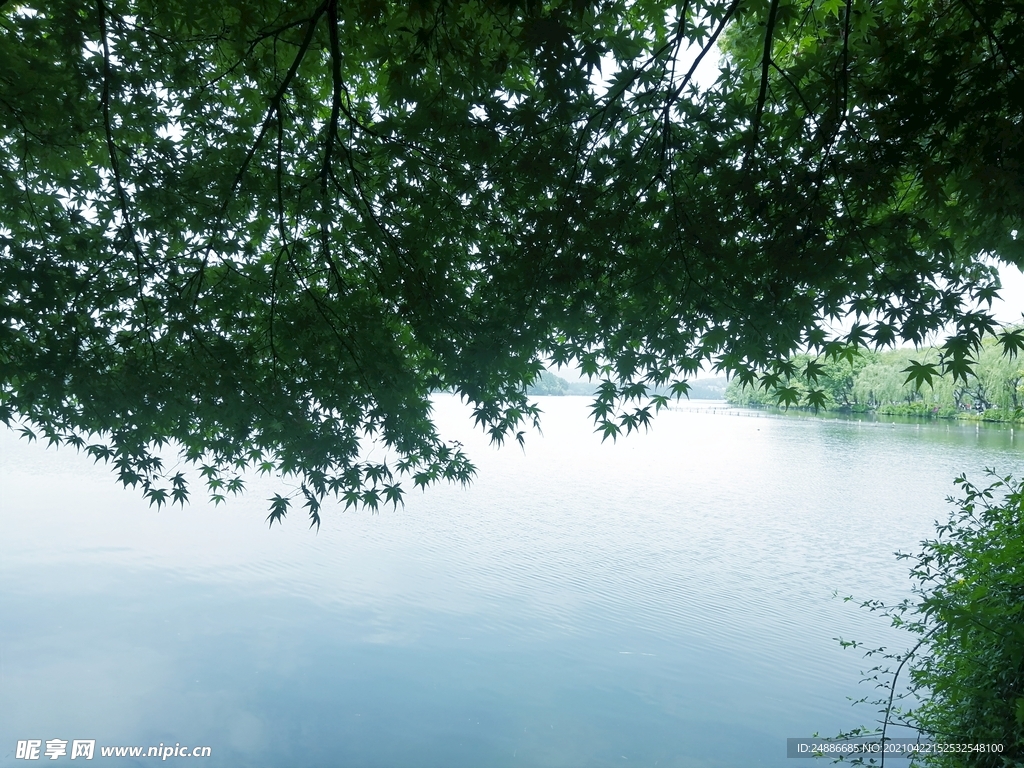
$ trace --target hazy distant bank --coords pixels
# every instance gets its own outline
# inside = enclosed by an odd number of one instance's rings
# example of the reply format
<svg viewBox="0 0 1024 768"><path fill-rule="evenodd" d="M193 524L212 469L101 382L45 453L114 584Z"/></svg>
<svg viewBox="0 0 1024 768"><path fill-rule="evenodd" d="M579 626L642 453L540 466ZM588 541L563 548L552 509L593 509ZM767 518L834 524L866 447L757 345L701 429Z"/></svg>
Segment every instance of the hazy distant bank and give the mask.
<svg viewBox="0 0 1024 768"><path fill-rule="evenodd" d="M557 375L547 371L542 371L539 378L526 392L530 395L539 396L592 395L596 392L598 383L593 381L569 381ZM691 387L689 394L689 399L712 400L724 400L728 382L725 376L698 380L689 382ZM666 387L653 390L648 394L670 394L670 390Z"/></svg>

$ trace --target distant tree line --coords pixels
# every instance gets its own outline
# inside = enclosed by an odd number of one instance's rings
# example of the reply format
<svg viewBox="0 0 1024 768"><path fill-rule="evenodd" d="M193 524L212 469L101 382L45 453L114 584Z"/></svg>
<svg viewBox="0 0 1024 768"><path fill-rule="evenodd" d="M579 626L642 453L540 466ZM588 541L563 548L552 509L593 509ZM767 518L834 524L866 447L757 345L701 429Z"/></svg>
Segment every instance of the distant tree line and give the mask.
<svg viewBox="0 0 1024 768"><path fill-rule="evenodd" d="M817 381L812 386L825 396L820 407L861 412L873 411L889 415L913 415L946 418L973 416L995 421L1020 420L1024 406L1024 359L1006 356L999 345L990 342L984 344L966 381L940 375L932 376L931 382L919 387L908 373L912 366L933 365L938 369L940 350L935 347L878 352L864 351L857 355L823 360L807 355L793 356L792 361L798 370L805 370L809 365L819 370ZM729 383L725 396L731 404L743 406L776 406L779 400L775 391L752 385L745 386L735 379ZM805 378L795 377L786 385L796 390L802 404L807 401L808 382Z"/></svg>

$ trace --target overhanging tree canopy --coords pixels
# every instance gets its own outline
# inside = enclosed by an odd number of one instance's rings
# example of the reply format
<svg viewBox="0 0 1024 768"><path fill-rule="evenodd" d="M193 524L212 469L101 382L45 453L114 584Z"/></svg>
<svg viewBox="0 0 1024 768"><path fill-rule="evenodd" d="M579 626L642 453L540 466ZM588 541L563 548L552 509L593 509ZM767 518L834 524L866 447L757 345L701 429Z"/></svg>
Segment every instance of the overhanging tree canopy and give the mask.
<svg viewBox="0 0 1024 768"><path fill-rule="evenodd" d="M988 256L1022 265L1024 3L992 0L695 0L352 2L69 0L40 4L7 1L0 10L0 416L113 462L123 483L141 485L152 502L186 499L187 480L164 471L153 449L170 440L200 469L216 499L241 486L236 473L249 466L294 475L314 523L325 495L369 505L401 500L403 474L417 485L470 478L473 467L458 446L441 441L430 420L429 393L449 388L472 403L476 420L497 441L515 437L537 413L524 394L545 361L574 364L603 381L593 414L607 437L644 425L665 399L645 396L656 385L684 394L686 377L708 361L748 381L758 376L787 400L788 355L801 348L833 356L858 346L917 341L952 324L943 364L955 375L967 375L973 348L996 327L983 309L998 287ZM718 83L698 92L692 63L719 44L725 53ZM389 446L390 461L367 461L361 448L370 439ZM828 321L854 314L858 321L840 337L829 335ZM1006 349L1024 348L1024 337L1004 331ZM283 515L291 498L276 498L270 519Z"/></svg>

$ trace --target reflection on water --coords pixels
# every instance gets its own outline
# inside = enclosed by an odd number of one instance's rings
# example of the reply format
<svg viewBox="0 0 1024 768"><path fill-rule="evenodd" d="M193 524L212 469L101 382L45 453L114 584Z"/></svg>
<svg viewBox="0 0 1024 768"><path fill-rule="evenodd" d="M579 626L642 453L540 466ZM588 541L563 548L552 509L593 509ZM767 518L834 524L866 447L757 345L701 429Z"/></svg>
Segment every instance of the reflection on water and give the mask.
<svg viewBox="0 0 1024 768"><path fill-rule="evenodd" d="M707 405L663 412L651 433L604 444L590 431L585 398L542 398L544 436L532 435L526 448L492 449L472 430L458 401L441 396L436 411L446 438L464 441L481 471L472 488L434 488L395 511L328 514L318 535L297 515L267 531L265 499L278 488L255 481L247 496L216 509L203 503L157 512L74 452L47 450L3 435L0 558L0 765L13 764L17 739L95 738L100 745L203 744L214 748L208 766L604 766L786 766L785 738L836 731L871 720L871 710L852 709L846 697L871 693L856 684L866 662L834 641L839 636L898 646L905 640L881 620L831 597L833 592L893 600L907 595L906 567L891 552L912 549L944 515L954 476L964 471L979 479L984 467L1020 474L1019 439L1008 429L941 423L891 423L710 412Z"/></svg>

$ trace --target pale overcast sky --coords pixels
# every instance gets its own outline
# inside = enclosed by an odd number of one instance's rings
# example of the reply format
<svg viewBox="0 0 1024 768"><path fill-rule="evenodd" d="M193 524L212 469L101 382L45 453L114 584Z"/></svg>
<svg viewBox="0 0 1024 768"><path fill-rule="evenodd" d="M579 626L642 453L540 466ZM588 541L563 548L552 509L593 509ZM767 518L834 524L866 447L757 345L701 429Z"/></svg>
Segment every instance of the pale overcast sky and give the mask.
<svg viewBox="0 0 1024 768"><path fill-rule="evenodd" d="M1000 265L1000 277L1002 285L1001 300L992 306L997 320L1004 324L1013 324L1021 322L1024 311L1024 273L1016 267L1007 265Z"/></svg>

